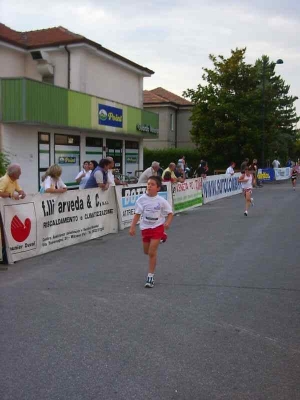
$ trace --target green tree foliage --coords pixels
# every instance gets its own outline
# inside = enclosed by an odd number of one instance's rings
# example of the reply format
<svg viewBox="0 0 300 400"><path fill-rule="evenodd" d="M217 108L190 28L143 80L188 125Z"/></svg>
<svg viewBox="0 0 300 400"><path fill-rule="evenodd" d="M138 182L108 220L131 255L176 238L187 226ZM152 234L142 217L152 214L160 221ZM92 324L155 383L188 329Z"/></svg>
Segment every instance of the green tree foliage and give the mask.
<svg viewBox="0 0 300 400"><path fill-rule="evenodd" d="M199 84L196 90L188 89L182 94L194 103L191 119L192 123L191 137L205 159L217 166L226 166L230 160L241 161L246 157L259 159L262 151L262 138L265 138L265 158L271 158L276 150L287 154L289 148L295 140L295 125L298 120L293 104L297 97L288 96L289 88L280 77L275 75L275 63L270 63L269 59L265 56L254 65L245 63L246 48L231 50L231 56L227 59L220 55L217 57L213 55L208 56L214 65L214 69L205 68L202 78L205 84ZM265 87L264 104L264 132L262 132L263 101L262 94L263 74Z"/></svg>
<svg viewBox="0 0 300 400"><path fill-rule="evenodd" d="M6 169L9 163L9 160L6 154L1 152L0 153L0 177L1 177L6 174Z"/></svg>

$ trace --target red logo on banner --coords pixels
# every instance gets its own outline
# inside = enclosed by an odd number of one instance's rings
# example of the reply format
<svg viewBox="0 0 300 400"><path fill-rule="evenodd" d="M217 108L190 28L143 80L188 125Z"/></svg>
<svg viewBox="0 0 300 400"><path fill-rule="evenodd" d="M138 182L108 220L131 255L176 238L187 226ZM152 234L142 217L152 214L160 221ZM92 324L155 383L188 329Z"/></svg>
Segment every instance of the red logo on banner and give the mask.
<svg viewBox="0 0 300 400"><path fill-rule="evenodd" d="M18 216L15 215L12 220L11 223L11 233L14 240L18 242L22 242L26 240L30 233L31 229L31 220L28 218L26 218L24 224L21 221Z"/></svg>

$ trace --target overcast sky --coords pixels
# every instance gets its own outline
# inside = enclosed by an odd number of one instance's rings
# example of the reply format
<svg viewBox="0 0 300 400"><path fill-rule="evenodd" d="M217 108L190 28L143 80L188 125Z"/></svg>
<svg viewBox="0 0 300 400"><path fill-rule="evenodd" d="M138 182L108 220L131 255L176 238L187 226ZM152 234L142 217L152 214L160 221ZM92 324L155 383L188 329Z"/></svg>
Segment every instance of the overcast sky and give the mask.
<svg viewBox="0 0 300 400"><path fill-rule="evenodd" d="M80 34L129 59L154 71L154 76L144 79L144 89L151 89L160 86L179 95L188 88L196 88L201 81L202 67L212 67L208 54L230 56L230 49L247 47L246 62L253 63L264 54L268 55L273 62L280 58L284 60L284 65L276 65L276 72L291 86L290 93L300 97L300 48L299 44L300 30L300 0L234 0L230 1L214 0L207 1L199 0L154 0L150 1L138 0L94 0L90 1L66 0L52 0L48 2L33 0L0 0L0 21L15 30L26 31L58 26L62 26L76 33ZM298 114L300 114L300 100L296 102Z"/></svg>

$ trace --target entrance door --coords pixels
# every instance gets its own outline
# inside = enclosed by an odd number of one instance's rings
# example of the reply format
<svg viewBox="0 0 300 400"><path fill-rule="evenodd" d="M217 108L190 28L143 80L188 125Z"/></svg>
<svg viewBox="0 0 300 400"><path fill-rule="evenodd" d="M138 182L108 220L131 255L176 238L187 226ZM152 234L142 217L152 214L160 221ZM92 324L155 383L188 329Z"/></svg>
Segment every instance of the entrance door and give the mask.
<svg viewBox="0 0 300 400"><path fill-rule="evenodd" d="M106 146L108 150L107 149L106 155L114 158L115 166L120 172L121 175L122 173L122 148L123 144L122 140L106 139Z"/></svg>

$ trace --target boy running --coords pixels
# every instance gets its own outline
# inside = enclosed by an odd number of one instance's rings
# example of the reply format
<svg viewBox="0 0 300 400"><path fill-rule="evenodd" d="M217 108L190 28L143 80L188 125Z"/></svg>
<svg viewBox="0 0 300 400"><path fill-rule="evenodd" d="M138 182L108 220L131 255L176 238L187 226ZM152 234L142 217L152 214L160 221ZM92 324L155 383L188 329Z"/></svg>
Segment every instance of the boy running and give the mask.
<svg viewBox="0 0 300 400"><path fill-rule="evenodd" d="M252 184L253 180L253 176L251 172L250 174L249 167L246 166L244 172L239 178L237 182L241 182L242 188L246 202L244 214L246 216L248 216L248 209L251 203L252 207L254 205L254 201L252 197L251 196L253 187Z"/></svg>
<svg viewBox="0 0 300 400"><path fill-rule="evenodd" d="M147 288L152 288L154 285L154 275L156 266L157 250L161 240L164 236L164 230L168 229L173 218L173 213L170 204L162 197L157 194L161 188L161 178L157 176L151 176L147 182L147 192L144 194L137 200L135 208L135 213L129 232L130 236L134 236L136 231L136 225L142 216L140 223L144 253L149 256L149 265L148 274L145 286Z"/></svg>

